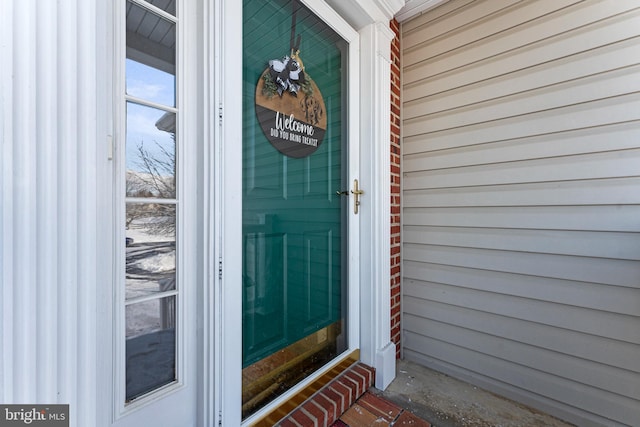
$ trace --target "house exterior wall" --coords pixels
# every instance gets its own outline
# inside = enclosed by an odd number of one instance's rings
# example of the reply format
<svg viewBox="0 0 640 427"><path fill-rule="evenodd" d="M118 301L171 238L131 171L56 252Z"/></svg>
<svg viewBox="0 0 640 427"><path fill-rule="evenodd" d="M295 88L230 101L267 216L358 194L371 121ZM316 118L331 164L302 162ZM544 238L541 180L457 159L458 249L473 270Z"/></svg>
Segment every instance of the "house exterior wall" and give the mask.
<svg viewBox="0 0 640 427"><path fill-rule="evenodd" d="M403 357L524 402L582 426L637 425L640 419L640 224L640 96L640 11L635 1L562 1L518 2L453 0L402 24L403 244Z"/></svg>

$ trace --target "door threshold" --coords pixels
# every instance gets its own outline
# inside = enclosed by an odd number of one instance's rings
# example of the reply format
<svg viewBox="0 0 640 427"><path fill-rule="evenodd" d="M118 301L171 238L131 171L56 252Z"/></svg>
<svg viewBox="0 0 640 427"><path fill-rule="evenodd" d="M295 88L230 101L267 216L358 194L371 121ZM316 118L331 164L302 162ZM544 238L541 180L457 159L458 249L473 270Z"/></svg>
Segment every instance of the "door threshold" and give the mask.
<svg viewBox="0 0 640 427"><path fill-rule="evenodd" d="M326 371L290 396L267 410L264 414L258 415L256 419L249 419L246 426L264 427L276 425L288 416L292 416L301 405L319 391L353 367L358 364L360 353L359 349L354 351L327 367ZM373 384L373 371L371 367L370 381L364 380L361 386L356 387L359 391L353 394L350 389L346 393L347 399L355 401L356 394L361 394L365 392L367 388ZM339 417L341 413L349 408L350 403L343 400L337 403L334 407L336 413L335 418Z"/></svg>

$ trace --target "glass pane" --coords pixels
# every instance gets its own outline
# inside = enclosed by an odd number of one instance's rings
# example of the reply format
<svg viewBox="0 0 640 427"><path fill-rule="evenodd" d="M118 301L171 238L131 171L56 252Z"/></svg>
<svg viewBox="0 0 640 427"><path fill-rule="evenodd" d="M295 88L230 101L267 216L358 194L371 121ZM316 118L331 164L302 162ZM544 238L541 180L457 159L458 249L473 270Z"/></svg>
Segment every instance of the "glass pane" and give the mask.
<svg viewBox="0 0 640 427"><path fill-rule="evenodd" d="M133 304L126 307L126 400L129 401L161 386L176 381L176 342L175 338L176 316L176 298L172 296L164 298Z"/></svg>
<svg viewBox="0 0 640 427"><path fill-rule="evenodd" d="M128 1L127 6L127 29L126 44L127 48L126 75L126 94L170 106L175 106L176 25L141 7Z"/></svg>
<svg viewBox="0 0 640 427"><path fill-rule="evenodd" d="M174 199L176 195L176 169L175 114L129 102L127 106L126 164L126 196L131 197L148 197L166 199Z"/></svg>
<svg viewBox="0 0 640 427"><path fill-rule="evenodd" d="M174 205L127 203L126 218L127 223L126 236L126 300L156 293L174 290L176 289L176 253L175 240L176 210Z"/></svg>
<svg viewBox="0 0 640 427"><path fill-rule="evenodd" d="M126 80L127 94L139 98L149 101L169 106L175 106L175 80L174 76L141 63L127 58L126 65Z"/></svg>
<svg viewBox="0 0 640 427"><path fill-rule="evenodd" d="M283 0L260 2L244 0L243 75L243 417L251 415L346 350L346 233L347 202L335 192L346 189L346 134L344 127L346 68L346 43L330 27L297 1Z"/></svg>

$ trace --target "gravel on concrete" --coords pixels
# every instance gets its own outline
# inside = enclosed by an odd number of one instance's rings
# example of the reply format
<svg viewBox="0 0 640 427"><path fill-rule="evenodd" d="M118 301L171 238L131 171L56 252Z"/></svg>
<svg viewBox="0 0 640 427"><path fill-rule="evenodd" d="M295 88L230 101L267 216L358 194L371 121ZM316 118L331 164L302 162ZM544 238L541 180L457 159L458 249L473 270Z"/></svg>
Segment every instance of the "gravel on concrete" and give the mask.
<svg viewBox="0 0 640 427"><path fill-rule="evenodd" d="M573 425L514 401L507 399L475 386L408 361L399 361L397 367L397 377L381 395L387 399L407 409L429 422L435 427L573 427Z"/></svg>

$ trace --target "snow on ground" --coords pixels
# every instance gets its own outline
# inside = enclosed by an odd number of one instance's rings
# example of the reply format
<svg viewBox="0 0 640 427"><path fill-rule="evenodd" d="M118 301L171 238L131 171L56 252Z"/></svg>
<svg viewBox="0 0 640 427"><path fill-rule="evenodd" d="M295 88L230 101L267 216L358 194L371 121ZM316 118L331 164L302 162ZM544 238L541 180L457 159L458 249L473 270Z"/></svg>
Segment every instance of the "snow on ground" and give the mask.
<svg viewBox="0 0 640 427"><path fill-rule="evenodd" d="M176 261L175 254L175 249L173 251L150 256L137 262L131 263L138 268L151 272L155 273L168 272L175 270Z"/></svg>
<svg viewBox="0 0 640 427"><path fill-rule="evenodd" d="M155 234L146 227L145 223L152 222L154 218L143 218L134 220L127 231L125 236L134 240L126 248L126 300L147 296L161 292L175 289L176 254L175 249L175 239L172 235ZM175 296L168 299L159 299L131 304L126 307L126 336L130 338L175 326Z"/></svg>

